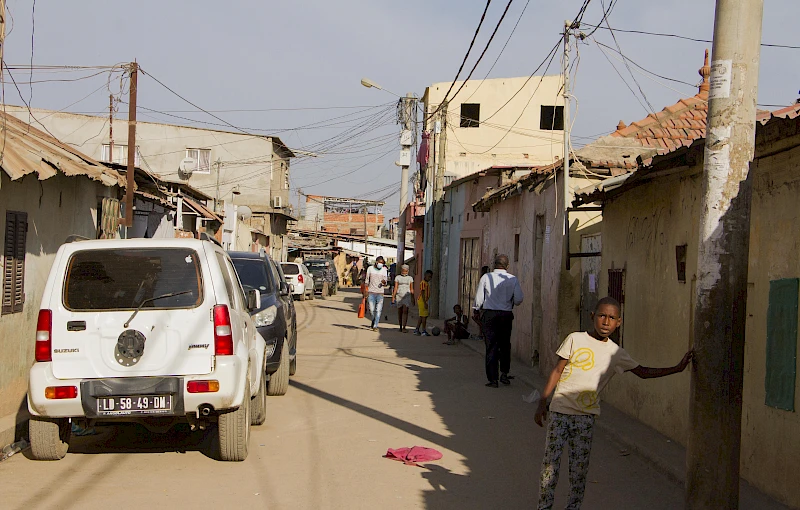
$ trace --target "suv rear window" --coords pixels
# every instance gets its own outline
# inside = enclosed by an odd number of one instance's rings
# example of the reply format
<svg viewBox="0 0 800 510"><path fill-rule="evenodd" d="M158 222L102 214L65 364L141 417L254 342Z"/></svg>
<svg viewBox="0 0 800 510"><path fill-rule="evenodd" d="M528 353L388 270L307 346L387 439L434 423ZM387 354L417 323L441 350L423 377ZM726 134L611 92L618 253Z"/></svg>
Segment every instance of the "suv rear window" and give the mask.
<svg viewBox="0 0 800 510"><path fill-rule="evenodd" d="M232 261L241 282L243 286L258 290L262 293L270 294L274 292L274 284L272 279L268 273L265 261L261 259L238 259L234 258Z"/></svg>
<svg viewBox="0 0 800 510"><path fill-rule="evenodd" d="M329 264L324 261L309 261L305 262L305 264L309 269L310 270L323 270L326 268L325 267Z"/></svg>
<svg viewBox="0 0 800 510"><path fill-rule="evenodd" d="M67 309L77 311L100 310L129 310L137 308L144 300L151 300L143 305L142 309L171 309L196 307L203 301L201 269L197 252L186 248L107 249L77 251L68 263L63 295L63 304ZM159 297L176 293L183 293L169 297Z"/></svg>
<svg viewBox="0 0 800 510"><path fill-rule="evenodd" d="M300 273L300 270L298 265L294 264L281 264L283 271L285 275L296 275Z"/></svg>

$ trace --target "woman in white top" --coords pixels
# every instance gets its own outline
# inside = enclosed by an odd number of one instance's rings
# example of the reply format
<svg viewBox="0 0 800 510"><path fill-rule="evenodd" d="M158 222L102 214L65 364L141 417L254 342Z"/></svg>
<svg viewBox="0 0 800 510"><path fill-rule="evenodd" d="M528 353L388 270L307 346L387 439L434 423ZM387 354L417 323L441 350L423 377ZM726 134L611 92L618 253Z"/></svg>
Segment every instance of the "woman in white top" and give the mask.
<svg viewBox="0 0 800 510"><path fill-rule="evenodd" d="M395 277L394 287L392 293L392 303L397 307L398 313L398 320L400 327L400 332L405 333L409 312L409 307L414 303L413 284L413 278L408 275L409 269L409 265L401 265L401 274Z"/></svg>

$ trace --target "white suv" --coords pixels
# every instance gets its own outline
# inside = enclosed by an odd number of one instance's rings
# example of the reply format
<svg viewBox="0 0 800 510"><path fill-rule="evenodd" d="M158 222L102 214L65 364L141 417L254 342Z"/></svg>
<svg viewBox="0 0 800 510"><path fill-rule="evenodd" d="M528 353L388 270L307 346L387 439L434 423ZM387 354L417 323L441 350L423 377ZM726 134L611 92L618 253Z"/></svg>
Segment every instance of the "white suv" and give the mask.
<svg viewBox="0 0 800 510"><path fill-rule="evenodd" d="M260 301L257 289L244 293L228 255L214 242L189 239L84 240L60 246L49 274L39 312L35 346L35 365L30 369L28 403L31 416L29 428L32 457L41 460L58 460L66 455L73 421L86 428L97 423L138 422L152 431L165 432L177 423L188 421L193 430L216 422L218 433L218 453L220 460L239 461L246 459L251 425L264 423L266 412L265 342L254 326L249 311Z"/></svg>
<svg viewBox="0 0 800 510"><path fill-rule="evenodd" d="M315 284L313 276L304 264L295 262L282 262L281 266L285 276L286 282L292 286L293 290L293 295L298 296L297 299L303 302L307 297L314 300L315 292Z"/></svg>

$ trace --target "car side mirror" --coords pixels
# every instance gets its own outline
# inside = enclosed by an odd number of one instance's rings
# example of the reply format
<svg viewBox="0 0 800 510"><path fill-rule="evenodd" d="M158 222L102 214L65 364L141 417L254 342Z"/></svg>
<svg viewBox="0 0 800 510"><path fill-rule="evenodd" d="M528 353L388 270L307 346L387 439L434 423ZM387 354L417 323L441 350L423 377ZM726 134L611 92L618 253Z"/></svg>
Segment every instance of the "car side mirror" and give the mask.
<svg viewBox="0 0 800 510"><path fill-rule="evenodd" d="M247 307L249 311L253 311L257 310L260 306L261 298L260 291L256 289L251 289L246 292L247 303Z"/></svg>
<svg viewBox="0 0 800 510"><path fill-rule="evenodd" d="M282 282L281 285L280 290L280 294L283 298L284 297L288 296L290 292L290 285L285 282Z"/></svg>

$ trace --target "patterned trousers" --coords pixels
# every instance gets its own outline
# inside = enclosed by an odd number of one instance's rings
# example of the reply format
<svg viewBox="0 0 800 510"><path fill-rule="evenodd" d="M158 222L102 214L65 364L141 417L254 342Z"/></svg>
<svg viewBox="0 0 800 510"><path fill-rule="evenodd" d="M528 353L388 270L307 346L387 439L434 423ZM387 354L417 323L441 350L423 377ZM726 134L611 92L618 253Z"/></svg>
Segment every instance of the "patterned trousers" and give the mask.
<svg viewBox="0 0 800 510"><path fill-rule="evenodd" d="M565 443L569 445L569 459L570 493L566 510L576 510L580 508L583 500L590 456L595 415L569 415L551 412L547 431L545 451L542 465L538 510L550 510L553 506L556 485L558 481L561 456Z"/></svg>

